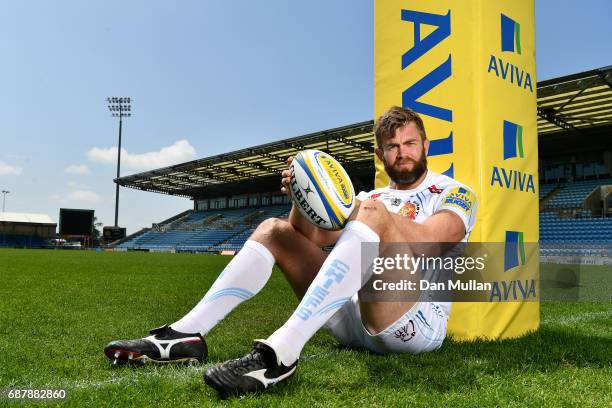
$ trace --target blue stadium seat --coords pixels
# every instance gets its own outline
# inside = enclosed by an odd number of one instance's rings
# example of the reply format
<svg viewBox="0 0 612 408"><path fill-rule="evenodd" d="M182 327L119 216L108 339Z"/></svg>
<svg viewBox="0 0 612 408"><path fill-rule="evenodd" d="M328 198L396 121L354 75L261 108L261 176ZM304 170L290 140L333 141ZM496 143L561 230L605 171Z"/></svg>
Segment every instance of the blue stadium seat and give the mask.
<svg viewBox="0 0 612 408"><path fill-rule="evenodd" d="M180 219L158 226L157 230L151 230L120 244L119 248L130 249L164 251L217 252L224 250L239 250L258 224L266 218L287 216L291 207L285 204L256 208L230 209L219 209L203 211L193 211Z"/></svg>

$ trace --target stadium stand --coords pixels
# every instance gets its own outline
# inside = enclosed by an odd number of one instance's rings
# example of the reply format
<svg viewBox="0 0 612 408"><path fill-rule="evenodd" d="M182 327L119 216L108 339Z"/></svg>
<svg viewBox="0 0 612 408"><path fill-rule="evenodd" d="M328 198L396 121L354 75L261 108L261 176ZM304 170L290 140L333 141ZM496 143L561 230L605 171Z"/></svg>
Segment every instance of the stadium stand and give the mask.
<svg viewBox="0 0 612 408"><path fill-rule="evenodd" d="M546 208L552 209L559 208L577 208L582 207L587 196L597 187L604 185L612 185L612 178L607 179L580 181L569 183L563 186L560 192L546 204ZM540 197L542 200L542 196L540 192Z"/></svg>
<svg viewBox="0 0 612 408"><path fill-rule="evenodd" d="M8 234L7 234L0 234L0 247L17 248L42 248L47 244L47 240L39 236L35 235Z"/></svg>
<svg viewBox="0 0 612 408"><path fill-rule="evenodd" d="M286 217L290 209L289 204L252 208L211 210L203 211L188 211L182 218L156 224L156 228L147 231L131 239L118 244L117 248L128 250L168 251L185 252L206 252L235 251L239 250L255 228L262 220L271 217Z"/></svg>
<svg viewBox="0 0 612 408"><path fill-rule="evenodd" d="M0 212L0 247L21 248L41 248L45 246L48 240L54 238L57 225L48 215L44 214L15 213L7 212Z"/></svg>

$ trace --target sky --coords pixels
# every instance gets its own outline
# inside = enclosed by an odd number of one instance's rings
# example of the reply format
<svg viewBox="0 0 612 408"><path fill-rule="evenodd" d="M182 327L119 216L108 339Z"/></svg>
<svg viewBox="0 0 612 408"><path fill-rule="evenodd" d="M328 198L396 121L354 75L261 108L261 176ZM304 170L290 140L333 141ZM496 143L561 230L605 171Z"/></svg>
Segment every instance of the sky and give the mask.
<svg viewBox="0 0 612 408"><path fill-rule="evenodd" d="M286 0L182 1L63 1L5 0L0 18L0 94L0 189L11 191L6 197L6 212L45 213L58 223L59 208L92 208L103 225L114 225L114 214L118 119L111 116L106 103L107 96L131 96L133 116L123 121L122 176L260 144L372 119L373 111L373 0L311 0L307 2ZM612 64L612 2L604 0L562 1L536 0L536 53L538 81ZM130 234L194 206L188 199L121 188L119 222Z"/></svg>

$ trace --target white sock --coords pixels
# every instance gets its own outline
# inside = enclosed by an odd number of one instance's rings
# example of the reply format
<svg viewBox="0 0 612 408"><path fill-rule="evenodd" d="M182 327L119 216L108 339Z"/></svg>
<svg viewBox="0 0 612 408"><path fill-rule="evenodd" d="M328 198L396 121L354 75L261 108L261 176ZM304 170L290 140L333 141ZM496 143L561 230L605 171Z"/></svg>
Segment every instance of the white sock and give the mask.
<svg viewBox="0 0 612 408"><path fill-rule="evenodd" d="M361 244L367 242L379 244L380 240L379 236L365 224L359 221L351 221L347 225L332 251L322 266L299 305L287 322L267 339L263 341L275 350L279 359L286 365L290 365L298 358L306 342L326 323L328 319L354 295L362 287L361 254Z"/></svg>
<svg viewBox="0 0 612 408"><path fill-rule="evenodd" d="M262 289L271 275L275 260L270 251L262 244L256 241L248 240L240 251L229 263L199 303L186 315L178 321L172 324L171 328L177 331L185 333L199 333L204 336L220 321L236 307L244 301L252 297Z"/></svg>

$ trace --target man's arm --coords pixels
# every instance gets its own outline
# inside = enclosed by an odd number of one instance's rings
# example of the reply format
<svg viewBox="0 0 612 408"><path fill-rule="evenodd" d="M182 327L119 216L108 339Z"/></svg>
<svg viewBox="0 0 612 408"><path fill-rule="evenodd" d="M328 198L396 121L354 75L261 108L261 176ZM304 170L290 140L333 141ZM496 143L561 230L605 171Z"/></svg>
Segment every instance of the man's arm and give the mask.
<svg viewBox="0 0 612 408"><path fill-rule="evenodd" d="M458 215L448 210L442 210L429 217L424 223L420 224L398 214L391 214L396 225L401 231L408 242L444 242L455 243L461 241L466 233L464 223Z"/></svg>
<svg viewBox="0 0 612 408"><path fill-rule="evenodd" d="M465 226L463 222L459 216L450 210L443 210L436 213L430 217L422 224L417 223L403 216L396 214L391 214L393 221L404 237L406 242L410 243L415 253L423 254L431 256L440 255L462 240L466 233Z"/></svg>

